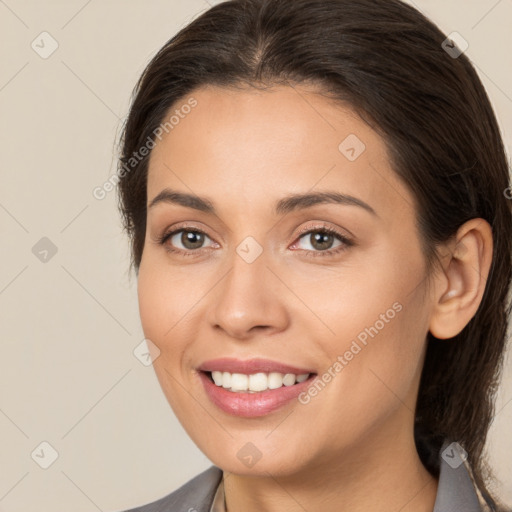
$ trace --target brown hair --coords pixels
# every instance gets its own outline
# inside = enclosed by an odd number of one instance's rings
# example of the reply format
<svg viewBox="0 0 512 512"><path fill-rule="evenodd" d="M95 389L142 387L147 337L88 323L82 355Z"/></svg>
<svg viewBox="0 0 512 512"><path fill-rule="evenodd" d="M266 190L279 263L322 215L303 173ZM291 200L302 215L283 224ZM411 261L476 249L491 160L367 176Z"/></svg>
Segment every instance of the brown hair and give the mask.
<svg viewBox="0 0 512 512"><path fill-rule="evenodd" d="M161 48L146 68L135 87L131 108L123 131L119 172L119 205L125 229L131 239L131 266L138 272L145 240L148 156L133 164L133 155L151 139L173 105L199 87L209 85L225 87L269 87L273 85L319 84L325 95L350 104L385 140L394 170L412 192L417 203L418 225L429 273L436 266L438 245L452 238L460 226L471 218L483 218L492 225L494 253L485 291L477 313L455 338L439 341L428 332L426 356L418 395L415 429L416 446L422 462L433 475L439 473L439 451L444 439L455 440L466 450L476 483L493 509L498 510L484 483L493 476L482 455L494 411L494 399L502 367L508 317L511 311L509 297L512 261L512 227L511 202L505 195L510 186L507 159L494 112L482 84L468 58L463 53L455 59L441 46L446 37L439 28L415 9L397 0L233 0L218 4L191 22Z"/></svg>

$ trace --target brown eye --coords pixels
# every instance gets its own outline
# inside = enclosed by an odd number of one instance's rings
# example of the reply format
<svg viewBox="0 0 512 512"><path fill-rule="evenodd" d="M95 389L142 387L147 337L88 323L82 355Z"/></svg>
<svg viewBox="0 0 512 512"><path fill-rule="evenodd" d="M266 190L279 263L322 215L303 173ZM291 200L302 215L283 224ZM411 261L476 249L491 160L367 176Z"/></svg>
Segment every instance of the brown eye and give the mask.
<svg viewBox="0 0 512 512"><path fill-rule="evenodd" d="M201 248L202 244L204 243L205 235L204 233L193 231L182 230L176 233L176 235L171 238L171 240L181 233L181 236L177 237L179 241L183 246L186 249L192 250Z"/></svg>
<svg viewBox="0 0 512 512"><path fill-rule="evenodd" d="M325 250L330 249L333 243L335 238L332 234L328 233L319 232L309 233L311 244L315 249L320 250Z"/></svg>
<svg viewBox="0 0 512 512"><path fill-rule="evenodd" d="M303 239L308 241L312 249L306 246L300 247L305 250L326 251L332 248L337 238L341 242L337 245L342 245L345 240L340 234L335 234L327 230L323 229L319 230L312 230L300 236L299 240Z"/></svg>
<svg viewBox="0 0 512 512"><path fill-rule="evenodd" d="M354 245L354 242L333 228L325 226L302 231L302 232L294 246L303 250L306 256L314 256L312 257L322 256L326 257L335 256L345 250ZM309 242L309 246L303 243L303 241Z"/></svg>
<svg viewBox="0 0 512 512"><path fill-rule="evenodd" d="M203 231L196 229L187 229L183 228L181 229L176 229L159 237L158 242L166 248L170 252L180 253L184 255L192 255L202 249L205 239L211 239Z"/></svg>

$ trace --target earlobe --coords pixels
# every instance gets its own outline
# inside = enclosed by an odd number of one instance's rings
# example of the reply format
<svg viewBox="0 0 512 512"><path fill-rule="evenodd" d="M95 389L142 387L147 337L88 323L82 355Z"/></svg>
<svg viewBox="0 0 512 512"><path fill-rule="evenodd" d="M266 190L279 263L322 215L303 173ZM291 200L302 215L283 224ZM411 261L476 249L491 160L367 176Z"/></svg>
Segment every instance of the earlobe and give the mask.
<svg viewBox="0 0 512 512"><path fill-rule="evenodd" d="M435 279L435 288L434 301L430 320L429 329L433 336L440 339L452 338L462 331L476 313L483 297L492 259L493 248L492 229L488 222L483 219L472 219L461 226L453 240L444 246L446 253L442 259L443 269Z"/></svg>

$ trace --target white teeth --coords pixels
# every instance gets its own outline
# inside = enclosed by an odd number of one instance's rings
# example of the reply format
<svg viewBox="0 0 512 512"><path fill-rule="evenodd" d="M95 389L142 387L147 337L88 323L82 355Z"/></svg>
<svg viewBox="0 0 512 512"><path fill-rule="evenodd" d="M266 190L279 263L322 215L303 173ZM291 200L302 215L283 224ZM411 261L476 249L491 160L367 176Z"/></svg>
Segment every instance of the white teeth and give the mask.
<svg viewBox="0 0 512 512"><path fill-rule="evenodd" d="M289 373L287 374L276 372L265 373L261 372L249 375L245 374L216 371L211 372L214 383L218 386L229 390L233 392L247 392L251 393L263 391L270 389L276 389L285 386L291 386L297 383L304 382L309 377L310 373L297 375Z"/></svg>
<svg viewBox="0 0 512 512"><path fill-rule="evenodd" d="M276 389L282 387L283 383L283 374L275 372L271 372L268 377L268 388L271 389Z"/></svg>
<svg viewBox="0 0 512 512"><path fill-rule="evenodd" d="M223 382L223 373L219 371L213 371L212 373L212 377L214 381L217 386L222 386Z"/></svg>
<svg viewBox="0 0 512 512"><path fill-rule="evenodd" d="M249 376L248 389L252 391L262 391L268 389L268 379L266 373L257 373Z"/></svg>
<svg viewBox="0 0 512 512"><path fill-rule="evenodd" d="M227 372L223 372L222 375L222 387L226 388L230 388L231 386L231 374Z"/></svg>
<svg viewBox="0 0 512 512"><path fill-rule="evenodd" d="M293 374L286 374L283 378L283 384L286 386L290 386L295 384L296 376Z"/></svg>
<svg viewBox="0 0 512 512"><path fill-rule="evenodd" d="M304 381L308 378L309 374L301 374L296 377L297 382L299 383Z"/></svg>
<svg viewBox="0 0 512 512"><path fill-rule="evenodd" d="M244 374L235 373L231 375L231 390L234 391L247 391L249 383L249 379L248 375Z"/></svg>

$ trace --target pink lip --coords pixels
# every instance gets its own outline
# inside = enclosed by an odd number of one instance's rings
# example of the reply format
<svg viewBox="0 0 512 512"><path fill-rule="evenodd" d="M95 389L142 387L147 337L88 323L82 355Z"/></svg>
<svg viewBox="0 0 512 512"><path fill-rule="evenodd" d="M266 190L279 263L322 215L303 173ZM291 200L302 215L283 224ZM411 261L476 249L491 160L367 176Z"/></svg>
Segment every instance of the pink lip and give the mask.
<svg viewBox="0 0 512 512"><path fill-rule="evenodd" d="M311 385L312 381L316 378L316 374L312 375L305 381L289 386L282 386L281 388L254 393L242 392L232 392L218 386L213 382L205 371L200 371L198 374L207 395L213 403L223 411L231 415L249 418L263 416L282 407L296 398ZM306 370L301 373L308 373Z"/></svg>
<svg viewBox="0 0 512 512"><path fill-rule="evenodd" d="M269 360L263 359L240 360L233 358L218 358L220 359L209 360L202 363L197 369L205 372L220 371L232 373L251 374L261 372L267 373L272 372L287 373L291 373L298 375L309 373L316 373L310 369L300 368Z"/></svg>

